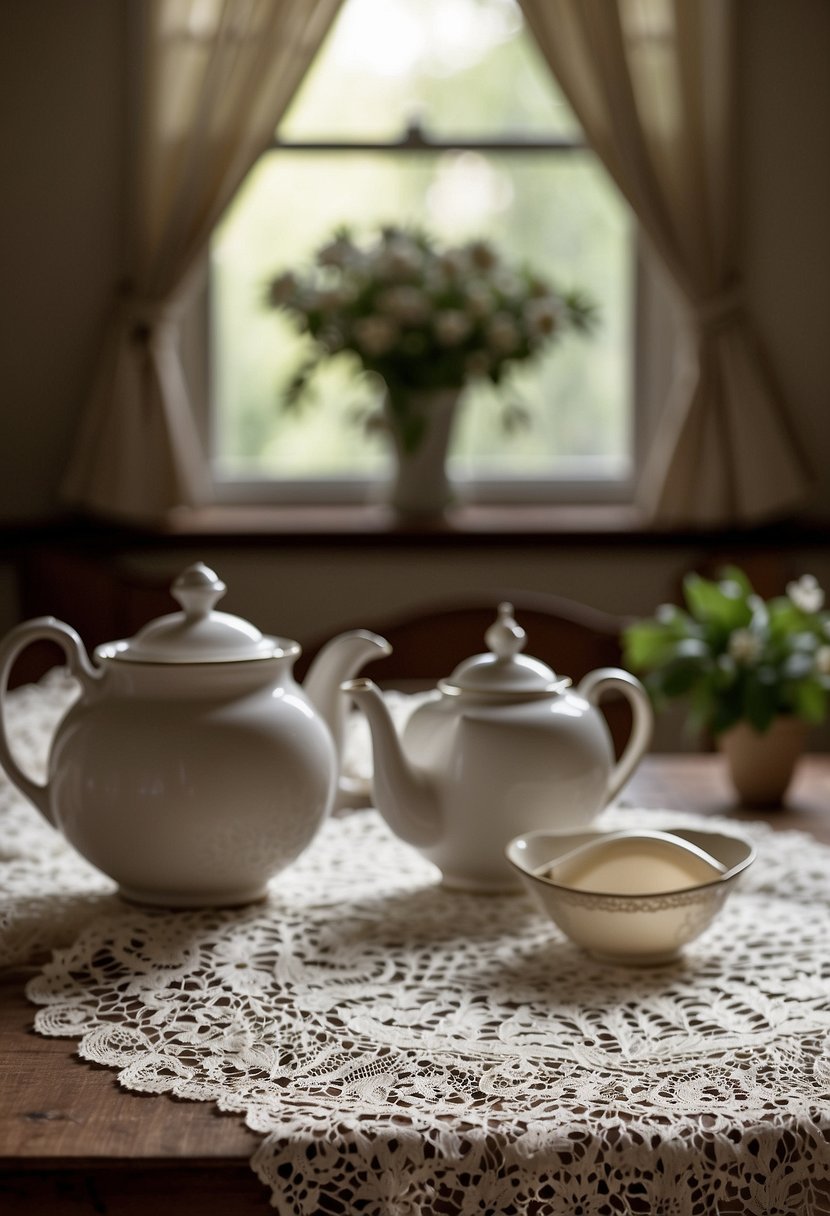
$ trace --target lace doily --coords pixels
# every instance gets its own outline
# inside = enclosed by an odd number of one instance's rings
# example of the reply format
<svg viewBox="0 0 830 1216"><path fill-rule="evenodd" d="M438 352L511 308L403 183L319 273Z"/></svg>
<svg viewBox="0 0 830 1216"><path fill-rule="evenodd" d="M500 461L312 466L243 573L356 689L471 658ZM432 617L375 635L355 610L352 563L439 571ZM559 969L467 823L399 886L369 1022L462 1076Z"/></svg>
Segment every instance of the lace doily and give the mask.
<svg viewBox="0 0 830 1216"><path fill-rule="evenodd" d="M7 959L63 942L28 988L40 1034L78 1037L81 1057L113 1067L127 1089L216 1102L224 1111L239 1112L264 1139L252 1162L283 1216L483 1213L585 1216L690 1216L735 1210L751 1216L810 1216L830 1210L830 850L797 833L751 827L759 857L712 927L673 965L637 971L593 962L565 941L522 895L485 897L443 891L432 867L392 835L371 809L330 820L298 863L274 880L267 903L239 911L169 913L126 906L5 783L2 789L2 946ZM62 680L12 694L7 707L24 760L39 751L72 686ZM609 822L701 825L695 817L627 810L608 812Z"/></svg>

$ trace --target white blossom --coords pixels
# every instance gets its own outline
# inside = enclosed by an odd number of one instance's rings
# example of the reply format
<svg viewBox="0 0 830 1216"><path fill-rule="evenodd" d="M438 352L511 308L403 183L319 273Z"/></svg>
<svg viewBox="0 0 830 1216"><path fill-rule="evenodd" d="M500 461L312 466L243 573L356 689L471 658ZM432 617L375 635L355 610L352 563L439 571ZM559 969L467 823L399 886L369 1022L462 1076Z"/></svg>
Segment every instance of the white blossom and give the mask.
<svg viewBox="0 0 830 1216"><path fill-rule="evenodd" d="M487 327L487 339L492 349L502 354L510 354L519 347L521 336L518 326L508 312L499 312L492 317Z"/></svg>
<svg viewBox="0 0 830 1216"><path fill-rule="evenodd" d="M718 670L725 675L730 677L734 676L736 668L735 658L728 654L722 654L717 657L716 663Z"/></svg>
<svg viewBox="0 0 830 1216"><path fill-rule="evenodd" d="M479 270L486 273L492 271L498 263L498 257L491 245L481 239L471 243L468 247L468 253L471 264Z"/></svg>
<svg viewBox="0 0 830 1216"><path fill-rule="evenodd" d="M786 591L793 605L801 611L808 614L819 612L823 606L825 597L824 592L813 575L805 574L798 579L787 584Z"/></svg>
<svg viewBox="0 0 830 1216"><path fill-rule="evenodd" d="M386 314L402 324L415 325L425 320L431 311L431 304L424 292L415 286L399 285L388 289L378 295L375 305L379 312Z"/></svg>
<svg viewBox="0 0 830 1216"><path fill-rule="evenodd" d="M433 326L436 338L440 345L449 347L457 345L464 341L471 331L472 324L467 314L459 310L453 309L446 309L437 313L434 319Z"/></svg>
<svg viewBox="0 0 830 1216"><path fill-rule="evenodd" d="M815 656L815 666L818 673L826 676L830 676L830 645L822 645L817 650Z"/></svg>
<svg viewBox="0 0 830 1216"><path fill-rule="evenodd" d="M479 280L473 280L465 286L465 296L467 311L476 318L483 318L489 316L494 310L494 296L490 286Z"/></svg>
<svg viewBox="0 0 830 1216"><path fill-rule="evenodd" d="M345 285L321 287L317 289L317 307L323 312L338 312L346 305L350 303L353 297L353 291Z"/></svg>
<svg viewBox="0 0 830 1216"><path fill-rule="evenodd" d="M460 250L448 250L439 255L438 264L448 279L454 279L458 277L466 271L468 263L465 254Z"/></svg>
<svg viewBox="0 0 830 1216"><path fill-rule="evenodd" d="M552 296L534 298L529 301L523 311L523 317L528 328L533 335L546 337L552 335L558 327L561 319L561 310L557 300Z"/></svg>
<svg viewBox="0 0 830 1216"><path fill-rule="evenodd" d="M330 353L335 353L343 349L344 345L344 336L341 329L333 325L324 327L318 335L318 342Z"/></svg>
<svg viewBox="0 0 830 1216"><path fill-rule="evenodd" d="M549 296L550 292L549 284L543 279L533 274L529 279L527 285L527 290L530 297L535 298Z"/></svg>
<svg viewBox="0 0 830 1216"><path fill-rule="evenodd" d="M401 234L390 238L383 245L378 253L376 265L381 277L388 278L397 278L419 273L423 267L424 254L417 244L409 238Z"/></svg>
<svg viewBox="0 0 830 1216"><path fill-rule="evenodd" d="M356 252L355 246L348 238L338 237L323 246L317 253L317 261L319 265L342 268L350 264L354 259Z"/></svg>
<svg viewBox="0 0 830 1216"><path fill-rule="evenodd" d="M501 268L495 277L496 287L505 299L513 301L521 299L524 294L524 286L522 281L518 274L507 268Z"/></svg>
<svg viewBox="0 0 830 1216"><path fill-rule="evenodd" d="M376 314L370 314L369 316L355 320L353 327L353 335L359 348L371 357L376 357L384 354L394 347L399 335L398 327L390 318Z"/></svg>
<svg viewBox="0 0 830 1216"><path fill-rule="evenodd" d="M272 280L269 286L268 295L268 301L273 306L284 304L293 296L297 288L297 278L290 272L285 272Z"/></svg>
<svg viewBox="0 0 830 1216"><path fill-rule="evenodd" d="M748 629L737 629L730 635L728 646L728 654L736 661L742 663L750 663L756 660L760 655L762 647L761 639L754 633Z"/></svg>
<svg viewBox="0 0 830 1216"><path fill-rule="evenodd" d="M488 377L497 382L505 362L532 356L564 327L578 324L578 314L543 277L524 268L505 266L491 242L473 239L451 248L441 247L426 235L401 227L385 226L372 238L358 241L341 229L316 251L314 262L305 275L284 272L265 284L265 303L289 313L297 330L310 332L316 345L299 382L301 389L320 362L344 349L354 353L366 369L407 382L407 367L420 374L419 361L436 359L435 374L443 384L459 386L466 377ZM512 414L506 409L503 416L506 426Z"/></svg>

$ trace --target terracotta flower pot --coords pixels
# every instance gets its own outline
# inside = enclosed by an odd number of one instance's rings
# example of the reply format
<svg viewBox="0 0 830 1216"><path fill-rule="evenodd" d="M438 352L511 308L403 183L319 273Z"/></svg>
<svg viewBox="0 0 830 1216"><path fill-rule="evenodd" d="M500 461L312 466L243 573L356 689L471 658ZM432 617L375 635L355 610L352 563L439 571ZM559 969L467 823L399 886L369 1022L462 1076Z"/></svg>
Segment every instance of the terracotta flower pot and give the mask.
<svg viewBox="0 0 830 1216"><path fill-rule="evenodd" d="M794 773L798 760L804 749L808 727L801 719L789 716L782 716L775 719L767 731L760 733L743 721L719 736L718 746L726 758L731 779L742 804L751 807L772 807L781 805Z"/></svg>

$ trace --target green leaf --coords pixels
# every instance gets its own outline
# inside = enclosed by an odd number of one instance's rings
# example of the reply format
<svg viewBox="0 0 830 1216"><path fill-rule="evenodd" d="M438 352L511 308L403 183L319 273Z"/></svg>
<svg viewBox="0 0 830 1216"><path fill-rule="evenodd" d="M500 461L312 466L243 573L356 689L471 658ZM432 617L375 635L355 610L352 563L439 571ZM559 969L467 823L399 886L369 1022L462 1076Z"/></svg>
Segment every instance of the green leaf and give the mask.
<svg viewBox="0 0 830 1216"><path fill-rule="evenodd" d="M530 428L531 423L531 414L528 408L520 402L514 401L507 401L502 408L501 417L503 428L508 435Z"/></svg>
<svg viewBox="0 0 830 1216"><path fill-rule="evenodd" d="M690 638L702 639L703 633L702 627L684 609L672 604L663 604L658 609L655 615L655 621L664 627L675 639Z"/></svg>
<svg viewBox="0 0 830 1216"><path fill-rule="evenodd" d="M745 572L738 567L733 565L728 565L719 572L719 579L720 583L729 582L736 584L740 590L741 595L746 599L754 595L754 590Z"/></svg>
<svg viewBox="0 0 830 1216"><path fill-rule="evenodd" d="M742 717L740 703L730 697L716 699L712 706L712 714L708 724L713 734L717 735L722 733L738 723Z"/></svg>
<svg viewBox="0 0 830 1216"><path fill-rule="evenodd" d="M690 697L689 714L690 722L698 729L709 728L713 718L716 702L712 684L710 680L702 680L691 690Z"/></svg>
<svg viewBox="0 0 830 1216"><path fill-rule="evenodd" d="M795 709L799 717L812 724L819 724L824 720L827 710L827 694L825 689L818 679L803 680L795 687L794 694Z"/></svg>
<svg viewBox="0 0 830 1216"><path fill-rule="evenodd" d="M642 678L644 686L650 698L655 711L665 708L666 699L662 691L662 672L652 672Z"/></svg>
<svg viewBox="0 0 830 1216"><path fill-rule="evenodd" d="M683 585L685 598L692 615L696 620L706 624L712 624L727 633L739 628L745 627L750 623L752 611L738 583L729 581L716 583L692 573L685 577Z"/></svg>
<svg viewBox="0 0 830 1216"><path fill-rule="evenodd" d="M665 667L663 671L662 687L664 695L669 698L681 697L688 693L701 679L702 671L700 662L694 657L679 656Z"/></svg>
<svg viewBox="0 0 830 1216"><path fill-rule="evenodd" d="M661 665L672 655L674 640L670 629L657 622L644 620L632 624L623 631L623 644L624 660L627 666L638 671L647 670Z"/></svg>
<svg viewBox="0 0 830 1216"><path fill-rule="evenodd" d="M578 332L589 334L595 329L599 321L599 310L593 301L584 293L578 290L570 290L563 293L562 297L570 324Z"/></svg>
<svg viewBox="0 0 830 1216"><path fill-rule="evenodd" d="M740 679L740 671L737 663L729 654L719 655L713 670L712 679L712 687L714 692L722 692L736 685Z"/></svg>
<svg viewBox="0 0 830 1216"><path fill-rule="evenodd" d="M787 597L776 597L768 602L767 607L769 618L770 635L776 639L787 637L787 636L804 630L804 616Z"/></svg>
<svg viewBox="0 0 830 1216"><path fill-rule="evenodd" d="M770 679L764 668L748 673L745 686L744 699L744 714L748 722L759 732L766 731L778 712L778 697L774 676Z"/></svg>

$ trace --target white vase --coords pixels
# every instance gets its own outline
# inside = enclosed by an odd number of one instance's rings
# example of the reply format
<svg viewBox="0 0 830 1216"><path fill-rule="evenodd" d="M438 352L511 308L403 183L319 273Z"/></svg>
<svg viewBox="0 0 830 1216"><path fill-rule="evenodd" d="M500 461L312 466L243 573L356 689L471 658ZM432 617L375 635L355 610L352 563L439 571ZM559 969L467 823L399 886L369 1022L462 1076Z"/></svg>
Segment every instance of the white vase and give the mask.
<svg viewBox="0 0 830 1216"><path fill-rule="evenodd" d="M801 719L791 716L781 716L775 719L767 731L760 733L743 721L719 736L718 745L726 759L731 779L742 804L749 807L772 807L781 805L794 773L797 762L804 749L808 727Z"/></svg>
<svg viewBox="0 0 830 1216"><path fill-rule="evenodd" d="M404 400L398 399L398 412L387 403L385 409L387 425L393 444L394 469L388 492L388 502L401 516L420 517L440 516L453 501L454 495L447 467L447 458L460 393L456 388L408 394ZM409 426L414 428L415 436L401 428L399 411L405 409Z"/></svg>

